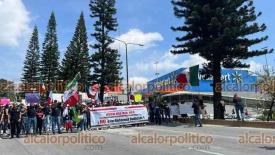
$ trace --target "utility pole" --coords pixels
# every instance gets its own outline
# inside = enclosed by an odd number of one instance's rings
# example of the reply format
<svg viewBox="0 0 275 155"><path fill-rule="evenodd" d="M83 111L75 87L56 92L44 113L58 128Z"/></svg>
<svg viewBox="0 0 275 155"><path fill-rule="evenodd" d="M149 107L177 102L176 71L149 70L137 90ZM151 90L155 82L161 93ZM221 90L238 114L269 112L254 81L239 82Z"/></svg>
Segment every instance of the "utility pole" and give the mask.
<svg viewBox="0 0 275 155"><path fill-rule="evenodd" d="M158 89L158 75L159 77L158 69L158 65L159 61L157 61L154 63L156 67L156 69L155 73L157 82L156 83L156 92Z"/></svg>
<svg viewBox="0 0 275 155"><path fill-rule="evenodd" d="M130 95L129 92L129 77L128 72L129 74L128 69L128 45L132 45L139 46L143 47L145 45L140 44L127 42L116 38L110 37L108 36L110 39L118 41L121 43L123 43L125 45L126 57L126 87L127 101L128 105L130 103L129 96Z"/></svg>

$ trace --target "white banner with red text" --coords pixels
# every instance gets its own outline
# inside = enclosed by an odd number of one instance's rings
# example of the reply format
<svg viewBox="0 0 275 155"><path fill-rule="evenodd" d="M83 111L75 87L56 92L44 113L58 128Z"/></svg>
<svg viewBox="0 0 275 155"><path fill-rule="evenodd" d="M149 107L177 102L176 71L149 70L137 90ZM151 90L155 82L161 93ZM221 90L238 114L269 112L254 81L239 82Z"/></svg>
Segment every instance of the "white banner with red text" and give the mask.
<svg viewBox="0 0 275 155"><path fill-rule="evenodd" d="M95 108L91 110L91 125L92 127L101 126L110 126L123 125L132 124L147 123L148 121L148 113L147 108L143 105L128 105L124 106L117 106L103 107Z"/></svg>

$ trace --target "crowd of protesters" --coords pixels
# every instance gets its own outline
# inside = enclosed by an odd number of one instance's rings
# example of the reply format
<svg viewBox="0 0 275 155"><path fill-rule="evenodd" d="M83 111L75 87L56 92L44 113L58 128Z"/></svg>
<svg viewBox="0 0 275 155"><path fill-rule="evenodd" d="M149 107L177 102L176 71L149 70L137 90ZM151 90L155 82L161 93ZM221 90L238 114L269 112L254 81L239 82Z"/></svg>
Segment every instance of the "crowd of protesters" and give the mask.
<svg viewBox="0 0 275 155"><path fill-rule="evenodd" d="M185 104L185 102L177 103L170 103L169 105L164 101L158 101L158 99L153 99L152 97L149 101L148 109L149 111L149 121L154 124L159 124L159 125L163 122L167 122L165 123L171 122L170 117L171 116L173 121L172 122L174 123L178 121L178 117L181 116L183 122L186 122L186 118L188 118L188 114L180 114L180 104ZM202 123L201 119L209 119L210 117L206 110L206 105L205 105L202 97L200 96L196 96L193 98L192 105L193 111L191 112L190 113L194 119L194 123L196 127L202 127ZM242 101L241 97L238 96L238 94L234 94L233 100L232 100L234 107L232 110L232 119L236 119L239 121L244 121L245 118L249 116L248 110L247 109ZM224 100L221 100L219 105L218 105L221 110L221 119L225 119L225 117L230 118L228 113L227 113Z"/></svg>
<svg viewBox="0 0 275 155"><path fill-rule="evenodd" d="M92 106L88 106L84 103L80 103L75 106L69 106L56 101L51 104L46 104L43 106L37 104L25 105L21 103L12 103L8 105L1 107L0 112L0 133L2 137L8 137L12 138L17 137L19 139L20 135L39 134L57 134L55 133L61 134L63 129L64 130L72 132L74 128L80 131L85 131L91 129L90 118L90 110ZM10 129L10 133L8 135L8 129Z"/></svg>
<svg viewBox="0 0 275 155"><path fill-rule="evenodd" d="M149 120L151 123L161 125L163 121L164 122L167 123L173 122L174 123L178 121L178 118L180 115L183 119L184 120L188 117L187 114L180 114L179 105L178 103L171 103L170 107L166 102L162 103L157 101L157 99L153 100L152 98L150 99L149 100L148 108L149 112ZM203 103L203 99L200 97L195 97L192 105L194 116L194 122L196 127L202 127L201 118L206 118L207 114L208 116L206 109L205 110L206 105ZM171 121L171 117L172 115L172 119Z"/></svg>
<svg viewBox="0 0 275 155"><path fill-rule="evenodd" d="M150 98L149 101L148 107L149 115L149 122L154 123L160 125L162 124L162 122L168 123L171 122L170 113L171 109L170 108L167 104L163 104L157 103Z"/></svg>

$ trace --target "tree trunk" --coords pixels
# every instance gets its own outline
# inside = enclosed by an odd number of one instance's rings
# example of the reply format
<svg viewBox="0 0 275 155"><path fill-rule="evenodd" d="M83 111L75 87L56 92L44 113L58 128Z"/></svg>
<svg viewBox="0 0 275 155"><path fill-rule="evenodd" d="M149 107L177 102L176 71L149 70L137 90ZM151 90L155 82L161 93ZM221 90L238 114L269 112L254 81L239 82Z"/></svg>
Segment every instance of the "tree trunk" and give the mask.
<svg viewBox="0 0 275 155"><path fill-rule="evenodd" d="M213 74L213 99L214 115L214 119L223 119L222 115L223 115L221 106L220 102L222 98L222 91L221 74L221 67L220 62L213 62L214 66L213 64L212 76Z"/></svg>
<svg viewBox="0 0 275 155"><path fill-rule="evenodd" d="M272 119L273 110L274 102L274 98L272 98L272 101L270 106L268 115L267 120L267 121L271 121L269 120Z"/></svg>

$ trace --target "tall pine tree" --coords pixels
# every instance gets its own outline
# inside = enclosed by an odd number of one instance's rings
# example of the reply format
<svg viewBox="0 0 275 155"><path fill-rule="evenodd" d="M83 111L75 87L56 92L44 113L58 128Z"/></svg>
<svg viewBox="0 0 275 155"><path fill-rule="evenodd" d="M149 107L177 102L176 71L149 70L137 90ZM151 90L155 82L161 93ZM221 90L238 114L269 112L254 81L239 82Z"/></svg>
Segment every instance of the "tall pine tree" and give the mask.
<svg viewBox="0 0 275 155"><path fill-rule="evenodd" d="M86 29L84 17L83 13L82 12L78 21L74 35L72 39L72 40L67 48L64 59L62 61L61 72L60 76L62 80L72 80L79 71L81 76L80 82L85 84L88 80L90 74L89 57L89 52L87 40L88 39Z"/></svg>
<svg viewBox="0 0 275 155"><path fill-rule="evenodd" d="M220 102L222 95L221 67L230 68L246 68L250 66L241 61L252 57L266 54L272 52L272 50L266 49L260 49L248 48L254 45L258 44L268 39L267 35L258 38L250 36L256 33L265 31L267 25L256 23L256 20L262 13L256 13L255 8L253 5L253 1L249 0L171 0L174 7L174 13L177 18L184 18L184 25L177 27L172 27L172 30L178 32L182 32L183 36L175 38L180 44L172 46L176 49L171 51L174 54L182 54L186 53L193 54L197 54L209 61L204 66L203 74L207 76L205 77L213 76L213 85L214 119L222 119L223 117Z"/></svg>
<svg viewBox="0 0 275 155"><path fill-rule="evenodd" d="M114 17L116 13L115 0L91 0L90 3L91 17L96 19L94 26L95 32L91 35L96 38L96 43L91 47L96 51L92 54L91 61L91 65L93 73L90 79L95 83L100 84L100 89L99 98L103 103L104 93L104 89L106 85L112 85L120 83L122 79L121 79L120 75L121 75L120 69L122 68L121 65L120 56L117 50L111 48L110 46L113 42L113 40L107 36L113 31L116 31L118 26L117 19Z"/></svg>
<svg viewBox="0 0 275 155"><path fill-rule="evenodd" d="M54 13L52 12L48 23L47 30L45 37L45 39L43 45L43 51L41 59L41 75L44 81L49 84L50 83L52 83L56 81L58 76L59 62L59 58L60 54L58 50L57 36L56 27L56 22Z"/></svg>
<svg viewBox="0 0 275 155"><path fill-rule="evenodd" d="M35 27L32 34L28 47L25 60L24 62L23 73L22 81L28 83L38 82L39 78L39 64L40 64L39 60L40 56L39 47L38 30L36 26Z"/></svg>

